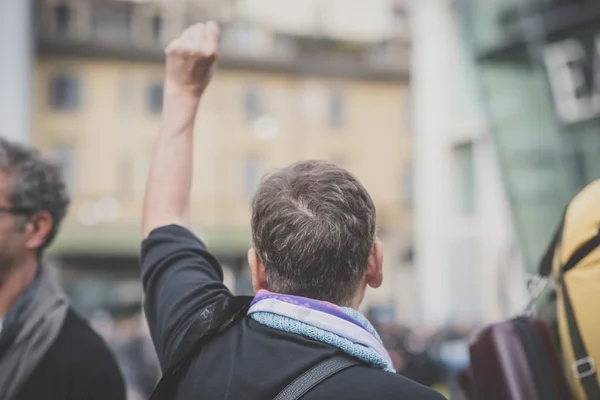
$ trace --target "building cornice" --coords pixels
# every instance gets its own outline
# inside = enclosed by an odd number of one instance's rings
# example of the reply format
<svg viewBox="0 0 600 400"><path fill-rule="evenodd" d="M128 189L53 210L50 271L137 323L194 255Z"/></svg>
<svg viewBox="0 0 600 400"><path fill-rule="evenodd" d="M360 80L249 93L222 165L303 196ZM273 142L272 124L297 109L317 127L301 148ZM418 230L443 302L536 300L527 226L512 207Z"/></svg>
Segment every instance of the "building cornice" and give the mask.
<svg viewBox="0 0 600 400"><path fill-rule="evenodd" d="M349 60L344 58L324 57L318 55L310 56L305 55L276 58L270 57L237 56L225 54L220 61L220 69L239 70L290 75L323 77L388 82L401 82L409 80L409 65L408 58L404 65L376 65L358 60ZM72 56L94 59L112 59L133 61L162 63L164 59L164 52L153 45L146 48L133 46L129 44L121 45L113 43L74 41L48 36L42 36L37 39L36 48L37 54L41 56Z"/></svg>

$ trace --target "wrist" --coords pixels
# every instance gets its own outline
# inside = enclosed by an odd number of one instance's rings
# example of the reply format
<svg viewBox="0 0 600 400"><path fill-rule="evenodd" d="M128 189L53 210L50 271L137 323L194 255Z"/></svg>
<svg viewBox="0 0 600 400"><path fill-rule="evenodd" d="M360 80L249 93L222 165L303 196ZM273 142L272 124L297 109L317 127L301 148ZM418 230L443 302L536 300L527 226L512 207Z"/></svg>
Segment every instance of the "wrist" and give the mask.
<svg viewBox="0 0 600 400"><path fill-rule="evenodd" d="M164 86L164 94L165 98L178 98L183 101L193 101L197 102L201 99L204 89L199 87L191 87L179 85L166 80Z"/></svg>

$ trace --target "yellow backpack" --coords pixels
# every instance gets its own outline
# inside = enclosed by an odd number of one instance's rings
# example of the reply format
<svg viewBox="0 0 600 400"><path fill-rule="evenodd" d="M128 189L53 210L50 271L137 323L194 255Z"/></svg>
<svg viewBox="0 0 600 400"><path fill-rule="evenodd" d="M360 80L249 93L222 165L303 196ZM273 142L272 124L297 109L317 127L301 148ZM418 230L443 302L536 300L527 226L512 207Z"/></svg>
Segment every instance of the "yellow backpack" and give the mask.
<svg viewBox="0 0 600 400"><path fill-rule="evenodd" d="M556 286L557 322L561 348L567 376L571 384L576 400L600 400L600 383L596 369L597 365L600 360L600 180L595 180L572 199L565 212L561 223L540 265L540 276L552 274Z"/></svg>

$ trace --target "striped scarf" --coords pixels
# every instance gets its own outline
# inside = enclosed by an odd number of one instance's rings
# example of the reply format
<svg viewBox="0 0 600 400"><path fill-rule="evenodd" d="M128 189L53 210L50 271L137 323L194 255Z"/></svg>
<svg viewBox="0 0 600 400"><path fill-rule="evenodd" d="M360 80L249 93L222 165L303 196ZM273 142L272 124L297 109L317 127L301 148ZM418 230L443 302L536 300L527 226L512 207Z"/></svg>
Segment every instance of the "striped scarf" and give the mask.
<svg viewBox="0 0 600 400"><path fill-rule="evenodd" d="M257 322L275 329L308 337L328 344L338 348L353 357L357 358L373 367L395 373L391 359L378 334L368 320L359 312L351 308L341 307L331 303L302 297L280 294L261 290L256 295L249 308L248 315Z"/></svg>

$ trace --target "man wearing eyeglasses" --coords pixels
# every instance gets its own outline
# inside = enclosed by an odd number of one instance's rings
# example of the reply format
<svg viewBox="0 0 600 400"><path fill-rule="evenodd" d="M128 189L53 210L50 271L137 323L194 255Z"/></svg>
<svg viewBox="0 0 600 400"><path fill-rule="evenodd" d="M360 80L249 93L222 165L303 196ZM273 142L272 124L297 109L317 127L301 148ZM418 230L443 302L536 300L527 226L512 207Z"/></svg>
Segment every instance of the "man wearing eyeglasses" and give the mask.
<svg viewBox="0 0 600 400"><path fill-rule="evenodd" d="M123 380L113 357L102 339L79 317L71 309L65 296L56 285L42 261L43 252L56 236L69 204L69 198L59 168L43 159L38 152L0 137L0 400L43 399L47 400L104 399L125 400L125 390Z"/></svg>

